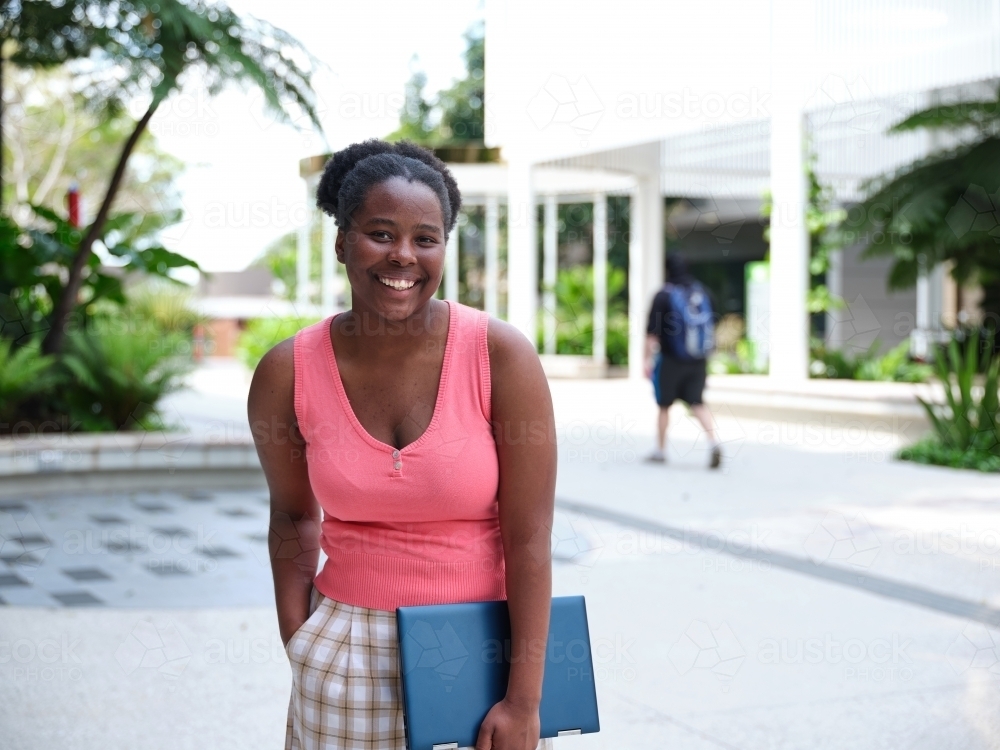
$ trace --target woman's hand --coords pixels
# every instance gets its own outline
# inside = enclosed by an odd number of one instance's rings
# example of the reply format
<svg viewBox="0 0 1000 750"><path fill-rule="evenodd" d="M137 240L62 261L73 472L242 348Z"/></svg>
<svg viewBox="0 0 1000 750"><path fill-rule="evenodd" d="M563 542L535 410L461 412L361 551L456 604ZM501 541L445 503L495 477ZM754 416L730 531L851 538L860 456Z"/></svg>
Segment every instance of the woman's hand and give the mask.
<svg viewBox="0 0 1000 750"><path fill-rule="evenodd" d="M482 723L476 744L476 750L535 750L539 743L540 733L540 722L537 704L516 704L506 698L493 706Z"/></svg>

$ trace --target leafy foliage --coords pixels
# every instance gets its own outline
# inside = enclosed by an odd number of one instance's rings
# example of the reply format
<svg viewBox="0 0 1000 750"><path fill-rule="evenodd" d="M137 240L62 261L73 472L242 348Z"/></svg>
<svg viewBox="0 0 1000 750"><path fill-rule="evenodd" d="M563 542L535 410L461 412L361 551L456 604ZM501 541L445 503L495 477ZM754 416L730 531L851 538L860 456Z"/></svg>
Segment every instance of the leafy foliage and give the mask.
<svg viewBox="0 0 1000 750"><path fill-rule="evenodd" d="M476 24L466 32L466 49L465 54L466 76L430 100L425 98L426 75L421 71L414 72L406 85L404 106L400 114L400 127L387 137L387 141L406 140L432 147L465 144L480 144L484 141L485 61L485 40L483 24Z"/></svg>
<svg viewBox="0 0 1000 750"><path fill-rule="evenodd" d="M934 429L936 442L947 454L986 458L991 456L1000 461L1000 403L998 393L1000 385L1000 357L993 355L993 342L991 336L983 355L986 359L981 389L977 387L977 375L980 365L980 340L971 336L962 347L953 339L935 359L935 371L944 388L945 403L933 404L920 399ZM925 456L938 455L925 451L913 455ZM909 454L900 457L910 458Z"/></svg>
<svg viewBox="0 0 1000 750"><path fill-rule="evenodd" d="M182 73L197 68L211 95L231 82L253 85L263 92L266 106L278 117L289 119L288 104L298 107L318 127L310 81L312 60L297 41L285 32L253 17L241 17L224 4L195 0L68 0L60 4L24 0L4 3L4 35L17 44L10 60L21 67L46 67L89 56L88 67L77 72L78 88L95 107L121 112L131 101L151 99L155 106L178 87Z"/></svg>
<svg viewBox="0 0 1000 750"><path fill-rule="evenodd" d="M846 212L837 205L834 193L831 187L820 182L815 171L816 156L811 153L806 162L807 198L805 217L810 246L809 272L810 276L810 287L807 297L807 311L813 314L823 313L841 306L842 302L830 295L826 282L826 275L830 266L830 253L841 246L836 229L847 216ZM762 203L761 214L766 217L770 217L774 208L771 193L766 192ZM764 239L770 243L770 226L764 229Z"/></svg>
<svg viewBox="0 0 1000 750"><path fill-rule="evenodd" d="M913 287L921 271L944 261L953 261L952 275L960 284L976 279L985 291L981 306L990 318L1000 316L1000 93L996 99L933 107L914 114L892 128L897 132L918 129L943 130L960 141L957 146L938 152L867 184L867 198L843 225L840 236L845 243L864 242L868 256L888 256L894 260L888 280L891 288Z"/></svg>
<svg viewBox="0 0 1000 750"><path fill-rule="evenodd" d="M714 352L710 357L708 366L710 374L767 374L768 370L766 360L762 361L755 351L754 341L742 338L734 343L732 347Z"/></svg>
<svg viewBox="0 0 1000 750"><path fill-rule="evenodd" d="M0 338L0 423L8 424L16 417L18 408L28 400L49 391L58 382L54 366L54 358L41 354L37 345L29 345L14 349L12 340Z"/></svg>
<svg viewBox="0 0 1000 750"><path fill-rule="evenodd" d="M98 318L89 329L70 335L66 352L60 359L72 378L73 386L66 398L71 416L87 430L133 429L149 425L150 418L155 416L155 405L163 396L179 387L183 376L190 368L190 347L185 336L175 333L160 332L158 336L149 336L149 328L142 332L130 328L132 321L124 317Z"/></svg>
<svg viewBox="0 0 1000 750"><path fill-rule="evenodd" d="M593 353L593 312L594 306L592 266L577 266L559 271L556 286L556 354L588 355ZM607 295L608 299L606 345L608 362L613 365L627 364L628 352L628 320L627 309L620 297L626 283L626 273L621 269L609 267L607 281ZM539 349L543 346L541 323L539 329Z"/></svg>
<svg viewBox="0 0 1000 750"><path fill-rule="evenodd" d="M48 228L22 229L7 216L0 216L0 297L9 303L0 312L7 323L16 320L32 321L16 335L4 328L0 335L11 336L20 341L24 335L46 328L43 320L62 290L69 267L76 255L83 233L50 209L35 205L36 226L47 225ZM83 280L81 297L83 317L87 315L93 304L102 300L123 304L126 300L122 280L124 274L137 272L167 279L171 270L181 267L199 268L194 261L164 248L156 241L156 231L180 217L178 212L168 215L130 213L113 216L105 225L103 243L112 255L122 259L121 268L114 269L103 266L96 254L89 257Z"/></svg>
<svg viewBox="0 0 1000 750"><path fill-rule="evenodd" d="M15 68L7 71L4 121L17 126L5 129L3 142L5 171L4 204L19 223L26 224L31 220L31 204L57 207L71 185L76 183L85 202L103 195L119 155L120 147L136 124L126 113L111 116L94 111L82 95L73 92L73 78L65 68L49 72ZM146 131L136 145L132 167L124 176L111 212L167 213L181 205L174 181L184 170L184 163L160 149L153 134Z"/></svg>
<svg viewBox="0 0 1000 750"><path fill-rule="evenodd" d="M881 343L876 339L867 350L855 356L842 350L826 348L820 340L813 340L811 348L810 376L816 378L848 379L870 381L925 382L933 375L932 367L912 360L909 352L910 346L909 341L904 341L884 354L879 354Z"/></svg>
<svg viewBox="0 0 1000 750"><path fill-rule="evenodd" d="M319 319L313 318L288 317L290 318L261 318L250 321L246 329L241 335L237 344L236 351L237 357L251 370L255 369L262 358L271 348L282 341L295 335L299 330L315 323Z"/></svg>

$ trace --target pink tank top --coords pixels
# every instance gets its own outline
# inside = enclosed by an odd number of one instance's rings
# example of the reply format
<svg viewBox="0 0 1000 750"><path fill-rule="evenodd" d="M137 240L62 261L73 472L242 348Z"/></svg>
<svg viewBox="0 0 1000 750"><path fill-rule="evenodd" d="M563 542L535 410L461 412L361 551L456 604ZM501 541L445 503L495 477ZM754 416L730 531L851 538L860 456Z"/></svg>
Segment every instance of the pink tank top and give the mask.
<svg viewBox="0 0 1000 750"><path fill-rule="evenodd" d="M315 496L323 511L320 545L328 558L313 583L322 595L347 604L391 611L400 606L506 599L505 574L497 507L498 458L491 428L491 383L486 339L488 315L449 301L449 325L436 404L429 426L416 441L399 450L370 436L355 416L340 378L330 334L331 317L299 332L294 340L295 412L307 446L308 475Z"/></svg>

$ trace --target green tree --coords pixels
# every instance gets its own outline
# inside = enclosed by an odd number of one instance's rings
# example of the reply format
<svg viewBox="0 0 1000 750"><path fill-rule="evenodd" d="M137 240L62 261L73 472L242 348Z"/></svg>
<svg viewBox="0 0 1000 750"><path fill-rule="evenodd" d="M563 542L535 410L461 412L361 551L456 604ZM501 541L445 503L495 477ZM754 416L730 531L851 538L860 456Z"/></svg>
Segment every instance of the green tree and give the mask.
<svg viewBox="0 0 1000 750"><path fill-rule="evenodd" d="M46 0L0 0L0 144L4 136L4 96L5 60L21 67L33 69L53 68L71 61L85 58L105 43L107 28L103 23L93 25L88 34L82 23L89 9L111 5L90 0L67 0L57 3ZM3 205L4 149L0 146L0 209ZM102 13L102 23L106 14Z"/></svg>
<svg viewBox="0 0 1000 750"><path fill-rule="evenodd" d="M57 208L72 183L77 183L85 203L89 196L100 196L117 159L115 146L126 139L134 124L127 116L100 117L72 89L72 79L66 70L44 71L12 69L9 76L8 122L17 122L18 127L9 129L3 145L8 171L6 207L21 225L32 221L30 205L51 205ZM184 169L183 163L160 149L153 134L146 131L137 144L133 157L133 166L141 165L141 169L129 168L123 179L111 212L127 211L165 214L180 208L180 199L174 182Z"/></svg>
<svg viewBox="0 0 1000 750"><path fill-rule="evenodd" d="M432 147L460 145L482 144L484 139L484 115L485 41L483 24L479 23L471 27L465 34L466 50L464 54L466 71L465 77L454 82L451 87L439 92L431 101L425 98L426 75L421 70L414 73L407 84L405 103L400 115L400 127L386 138L391 141L406 140Z"/></svg>
<svg viewBox="0 0 1000 750"><path fill-rule="evenodd" d="M994 321L1000 320L1000 91L995 99L936 106L917 112L891 128L890 133L918 130L942 131L960 142L868 183L867 197L857 210L852 210L841 231L844 243L864 243L866 256L888 256L894 260L888 279L889 288L905 288L914 286L920 274L945 261L953 261L952 275L959 284L977 280L983 290L982 309Z"/></svg>
<svg viewBox="0 0 1000 750"><path fill-rule="evenodd" d="M192 0L77 0L63 32L44 26L50 21L47 4L30 2L10 3L4 8L18 17L4 26L17 45L12 61L38 46L38 39L65 36L83 40L77 46L90 52L89 67L75 76L79 91L99 110L107 114L121 113L131 101L149 102L121 147L94 221L85 229L69 267L66 281L56 301L42 349L49 354L62 350L68 319L78 302L78 297L95 243L103 233L131 156L159 105L180 87L184 73L195 72L204 80L210 94L218 93L228 82L257 87L263 93L265 105L281 119L292 119L292 111L302 111L319 128L310 81L312 60L294 37L264 22L237 14L224 5Z"/></svg>

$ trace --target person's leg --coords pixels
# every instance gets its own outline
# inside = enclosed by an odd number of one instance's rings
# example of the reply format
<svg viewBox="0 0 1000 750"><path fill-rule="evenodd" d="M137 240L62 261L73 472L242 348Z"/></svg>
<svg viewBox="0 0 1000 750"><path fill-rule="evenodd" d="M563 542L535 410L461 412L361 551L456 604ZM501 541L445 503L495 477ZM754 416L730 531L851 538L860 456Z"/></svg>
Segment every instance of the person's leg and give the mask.
<svg viewBox="0 0 1000 750"><path fill-rule="evenodd" d="M666 437L669 425L669 407L660 407L658 412L657 425L657 444L660 452L665 455L666 447Z"/></svg>
<svg viewBox="0 0 1000 750"><path fill-rule="evenodd" d="M669 408L676 398L677 380L678 375L676 367L671 362L661 358L657 380L657 401L658 405L657 426L657 447L645 460L656 463L665 463L666 434L669 424Z"/></svg>
<svg viewBox="0 0 1000 750"><path fill-rule="evenodd" d="M684 386L685 400L689 405L690 410L704 430L710 442L711 447L710 468L718 468L721 463L721 451L714 428L712 416L703 403L703 394L707 376L707 369L705 361L699 361L690 364Z"/></svg>
<svg viewBox="0 0 1000 750"><path fill-rule="evenodd" d="M717 444L717 440L711 415L703 403L690 406L690 412L694 415L704 430L710 442L713 446Z"/></svg>

